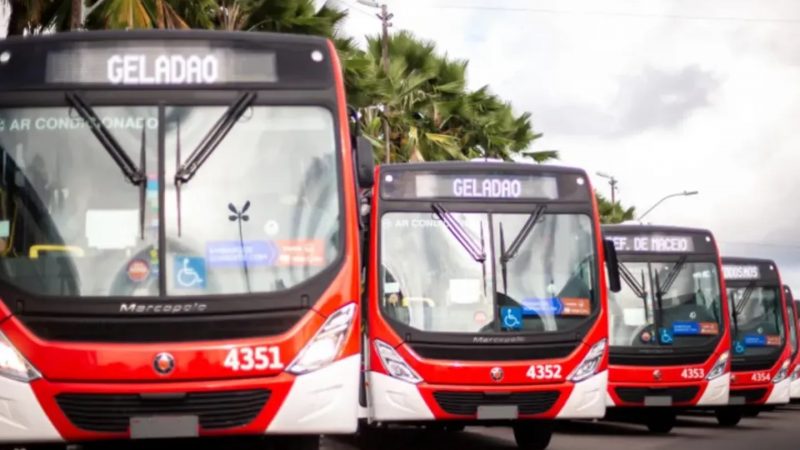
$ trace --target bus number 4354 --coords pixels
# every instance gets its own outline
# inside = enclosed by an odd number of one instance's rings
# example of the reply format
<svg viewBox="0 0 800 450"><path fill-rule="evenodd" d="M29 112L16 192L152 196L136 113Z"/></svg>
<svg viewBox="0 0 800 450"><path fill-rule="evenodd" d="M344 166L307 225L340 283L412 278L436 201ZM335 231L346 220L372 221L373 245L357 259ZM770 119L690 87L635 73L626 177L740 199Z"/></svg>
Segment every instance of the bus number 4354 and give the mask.
<svg viewBox="0 0 800 450"><path fill-rule="evenodd" d="M280 357L280 347L267 347L261 346L259 347L244 347L231 349L226 356L223 366L236 372L241 371L263 370L270 369L281 369L284 367Z"/></svg>

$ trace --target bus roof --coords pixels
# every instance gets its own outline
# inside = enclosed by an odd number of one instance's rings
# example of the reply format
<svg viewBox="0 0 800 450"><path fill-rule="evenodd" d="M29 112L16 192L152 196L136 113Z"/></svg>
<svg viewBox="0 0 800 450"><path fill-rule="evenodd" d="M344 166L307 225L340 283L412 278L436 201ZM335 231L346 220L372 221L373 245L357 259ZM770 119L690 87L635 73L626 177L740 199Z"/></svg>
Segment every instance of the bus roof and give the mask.
<svg viewBox="0 0 800 450"><path fill-rule="evenodd" d="M142 31L99 31L55 34L0 40L0 90L50 89L56 90L79 87L83 89L102 88L202 87L323 89L332 86L334 77L330 42L323 37L257 32L231 32L200 30L146 30Z"/></svg>

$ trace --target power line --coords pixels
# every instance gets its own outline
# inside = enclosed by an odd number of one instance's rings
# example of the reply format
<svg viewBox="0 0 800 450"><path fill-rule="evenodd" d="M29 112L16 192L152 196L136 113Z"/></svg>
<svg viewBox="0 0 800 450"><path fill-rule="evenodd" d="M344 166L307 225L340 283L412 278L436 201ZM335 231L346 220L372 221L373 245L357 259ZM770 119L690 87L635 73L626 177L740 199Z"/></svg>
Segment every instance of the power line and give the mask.
<svg viewBox="0 0 800 450"><path fill-rule="evenodd" d="M505 12L526 12L546 14L585 16L600 16L634 18L702 21L719 22L740 22L786 24L800 24L800 19L786 18L759 18L728 16L704 16L677 14L643 13L637 13L618 11L576 11L520 6L459 5L455 4L434 5L430 4L422 4L413 6L417 9L426 8L430 9L486 11Z"/></svg>

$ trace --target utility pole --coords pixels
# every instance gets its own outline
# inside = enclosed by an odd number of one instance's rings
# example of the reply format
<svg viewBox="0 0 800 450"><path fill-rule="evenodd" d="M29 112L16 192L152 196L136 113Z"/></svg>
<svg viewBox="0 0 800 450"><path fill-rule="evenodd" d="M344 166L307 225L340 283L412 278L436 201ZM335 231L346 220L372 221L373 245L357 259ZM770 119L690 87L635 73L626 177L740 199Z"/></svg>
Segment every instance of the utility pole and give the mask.
<svg viewBox="0 0 800 450"><path fill-rule="evenodd" d="M386 4L379 5L371 0L356 0L361 4L375 8L380 8L381 12L375 15L382 22L382 51L381 60L384 74L388 79L390 66L389 53L389 28L393 25L390 20L395 16L388 12L388 8ZM384 124L385 160L386 164L391 162L391 131L389 122L390 108L388 104L383 106Z"/></svg>
<svg viewBox="0 0 800 450"><path fill-rule="evenodd" d="M597 172L597 176L608 179L611 189L611 202L612 206L616 204L616 200L615 195L617 188L618 180L614 176L601 172Z"/></svg>

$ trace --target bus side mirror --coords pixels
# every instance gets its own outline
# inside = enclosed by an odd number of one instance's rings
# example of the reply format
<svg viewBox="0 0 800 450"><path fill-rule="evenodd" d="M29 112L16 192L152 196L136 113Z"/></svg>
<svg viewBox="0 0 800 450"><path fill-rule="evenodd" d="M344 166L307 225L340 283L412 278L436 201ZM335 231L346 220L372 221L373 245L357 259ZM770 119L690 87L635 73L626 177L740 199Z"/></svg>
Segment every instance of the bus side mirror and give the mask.
<svg viewBox="0 0 800 450"><path fill-rule="evenodd" d="M605 262L608 275L609 286L608 287L611 292L619 292L621 289L621 281L619 267L619 263L615 246L612 240L603 239Z"/></svg>
<svg viewBox="0 0 800 450"><path fill-rule="evenodd" d="M372 187L374 183L374 170L375 166L374 162L373 149L371 142L363 136L356 137L356 162L356 172L358 184L362 189L368 189Z"/></svg>

